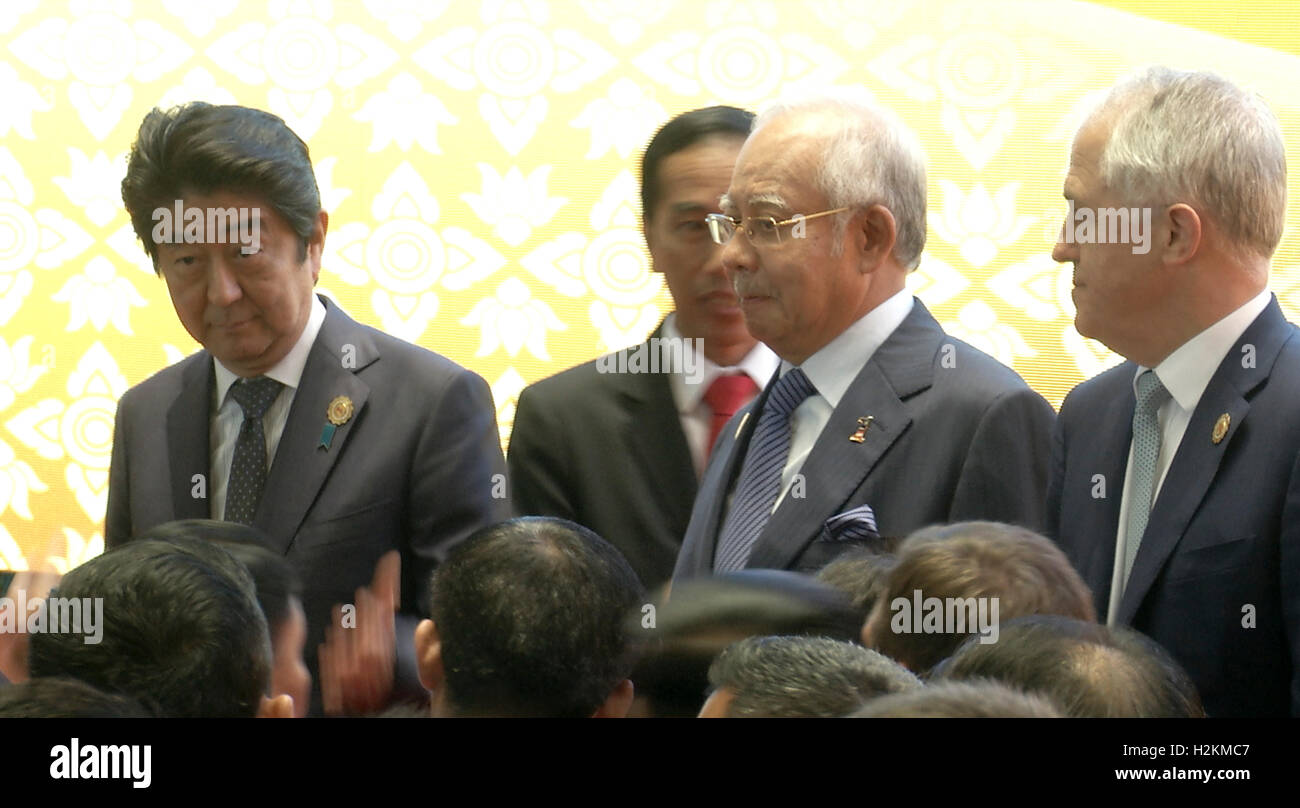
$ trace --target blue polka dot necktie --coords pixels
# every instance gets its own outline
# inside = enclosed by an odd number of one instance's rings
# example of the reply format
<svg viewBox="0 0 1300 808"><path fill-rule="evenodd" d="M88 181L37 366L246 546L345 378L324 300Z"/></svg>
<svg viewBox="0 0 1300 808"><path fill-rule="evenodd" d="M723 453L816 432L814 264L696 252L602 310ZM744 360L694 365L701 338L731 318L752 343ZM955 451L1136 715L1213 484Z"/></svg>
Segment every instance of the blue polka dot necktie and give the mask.
<svg viewBox="0 0 1300 808"><path fill-rule="evenodd" d="M1133 421L1133 476L1128 505L1123 578L1125 587L1146 528L1155 493L1157 468L1161 445L1161 432L1158 420L1158 410L1171 396L1153 370L1143 371L1137 380L1136 404Z"/></svg>
<svg viewBox="0 0 1300 808"><path fill-rule="evenodd" d="M283 386L279 381L265 377L258 377L253 379L240 379L230 388L230 394L243 410L244 418L237 439L230 469L224 517L226 521L252 524L267 478L266 440L262 419L278 395Z"/></svg>
<svg viewBox="0 0 1300 808"><path fill-rule="evenodd" d="M769 519L781 487L782 473L789 454L792 432L790 421L791 413L806 399L818 391L801 369L793 368L777 381L766 401L746 454L740 480L718 542L715 554L714 573L721 573L743 569L755 542Z"/></svg>

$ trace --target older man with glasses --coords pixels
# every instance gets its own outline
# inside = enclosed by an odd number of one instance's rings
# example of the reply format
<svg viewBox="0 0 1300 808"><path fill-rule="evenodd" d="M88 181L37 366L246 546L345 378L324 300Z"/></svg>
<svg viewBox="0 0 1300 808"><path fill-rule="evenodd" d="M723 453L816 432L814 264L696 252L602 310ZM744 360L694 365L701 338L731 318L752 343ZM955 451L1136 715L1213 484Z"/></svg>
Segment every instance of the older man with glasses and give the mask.
<svg viewBox="0 0 1300 808"><path fill-rule="evenodd" d="M748 568L816 570L850 546L870 544L883 536L902 536L929 524L965 520L995 520L1042 529L1054 412L1015 372L967 344L948 336L922 304L906 291L906 273L918 266L925 240L925 167L916 139L894 115L849 90L838 90L774 106L759 117L739 156L721 212L707 217L712 238L723 246L722 265L739 298L748 330L782 358L781 369L763 393L725 427L704 475L673 577L681 579Z"/></svg>

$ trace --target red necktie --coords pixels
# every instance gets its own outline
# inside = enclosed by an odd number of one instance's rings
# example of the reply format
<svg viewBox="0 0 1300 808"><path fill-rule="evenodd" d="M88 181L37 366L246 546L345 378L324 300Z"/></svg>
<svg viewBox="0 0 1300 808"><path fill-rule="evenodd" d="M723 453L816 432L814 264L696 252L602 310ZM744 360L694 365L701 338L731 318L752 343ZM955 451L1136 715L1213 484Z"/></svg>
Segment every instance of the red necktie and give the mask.
<svg viewBox="0 0 1300 808"><path fill-rule="evenodd" d="M759 388L747 374L736 374L719 376L710 385L703 398L712 410L712 418L707 452L710 453L723 427L734 414L757 394Z"/></svg>

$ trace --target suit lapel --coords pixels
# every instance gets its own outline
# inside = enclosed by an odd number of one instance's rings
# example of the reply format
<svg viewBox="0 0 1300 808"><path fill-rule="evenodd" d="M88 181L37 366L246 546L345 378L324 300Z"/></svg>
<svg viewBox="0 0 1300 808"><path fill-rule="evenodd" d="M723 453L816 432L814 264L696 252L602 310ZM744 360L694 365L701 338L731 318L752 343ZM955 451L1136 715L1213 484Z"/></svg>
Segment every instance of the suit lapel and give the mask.
<svg viewBox="0 0 1300 808"><path fill-rule="evenodd" d="M689 520L690 508L698 489L694 464L682 430L668 376L664 374L623 374L619 378L625 383L620 392L623 401L621 433L630 462L628 472L644 482L646 496L656 502L668 525L680 526L683 531Z"/></svg>
<svg viewBox="0 0 1300 808"><path fill-rule="evenodd" d="M310 352L268 478L253 524L265 532L275 549L287 553L300 526L345 447L356 423L364 417L369 387L354 374L379 358L378 351L369 335L332 303L326 301L327 314ZM337 428L328 448L320 446L330 401L345 395L353 404L353 417ZM345 357L356 359L344 368ZM345 354L344 344L352 349Z"/></svg>
<svg viewBox="0 0 1300 808"><path fill-rule="evenodd" d="M1266 381L1279 351L1292 332L1274 298L1228 353L1198 402L1155 502L1125 590L1117 620L1125 624L1131 623L1141 603L1186 530L1190 521L1200 507L1216 475L1223 457L1250 410L1248 397L1254 389ZM1216 422L1225 412L1230 418L1229 430L1216 445L1210 435ZM1256 346L1255 363L1249 368L1243 367L1241 347L1244 343Z"/></svg>
<svg viewBox="0 0 1300 808"><path fill-rule="evenodd" d="M1071 465L1080 470L1085 479L1074 481L1077 491L1088 491L1088 519L1083 524L1061 527L1061 531L1085 538L1074 546L1088 554L1077 559L1078 570L1093 592L1099 611L1103 616L1110 597L1118 523L1131 438L1135 398L1132 388L1132 381L1136 366L1129 361L1116 376L1117 383L1123 385L1095 417L1089 415L1088 423L1113 425L1107 433L1098 435L1088 431L1076 439L1086 441L1088 448L1081 451L1090 461L1071 461ZM1105 497L1092 497L1097 475L1101 475L1105 487Z"/></svg>
<svg viewBox="0 0 1300 808"><path fill-rule="evenodd" d="M211 404L215 382L211 355L206 350L185 361L189 364L182 370L182 390L168 410L166 426L168 467L171 481L173 519L210 518L210 499L194 497L194 474L201 474L210 481L209 441Z"/></svg>
<svg viewBox="0 0 1300 808"><path fill-rule="evenodd" d="M911 418L903 401L932 385L935 357L944 339L944 332L919 300L914 299L912 311L870 358L835 408L799 472L805 480L804 497L786 495L759 537L747 565L754 568L788 568L818 534L828 518L840 512L892 444L910 427ZM848 440L857 429L859 416L873 418L861 444Z"/></svg>

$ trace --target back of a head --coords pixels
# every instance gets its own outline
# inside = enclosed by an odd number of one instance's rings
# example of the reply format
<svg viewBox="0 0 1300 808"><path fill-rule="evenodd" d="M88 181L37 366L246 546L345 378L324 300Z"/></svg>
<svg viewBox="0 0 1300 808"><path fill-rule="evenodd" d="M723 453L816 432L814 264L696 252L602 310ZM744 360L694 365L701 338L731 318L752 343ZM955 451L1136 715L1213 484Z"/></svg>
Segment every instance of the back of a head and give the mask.
<svg viewBox="0 0 1300 808"><path fill-rule="evenodd" d="M26 682L0 687L0 718L136 718L153 717L134 699L122 695L103 692L90 685L75 679L59 677L33 679Z"/></svg>
<svg viewBox="0 0 1300 808"><path fill-rule="evenodd" d="M559 518L523 517L485 528L455 547L433 575L429 607L440 638L447 697L454 712L461 715L504 715L590 717L631 670L634 654L621 626L625 615L645 599L640 580L617 549L586 528Z"/></svg>
<svg viewBox="0 0 1300 808"><path fill-rule="evenodd" d="M270 551L264 534L254 527L238 523L204 519L188 519L164 523L145 532L136 538L170 541L178 537L189 537L215 543L246 568L254 581L257 599L266 619L273 638L277 630L289 616L292 606L291 598L302 598L302 583L297 573L284 557Z"/></svg>
<svg viewBox="0 0 1300 808"><path fill-rule="evenodd" d="M921 529L907 538L900 549L897 562L888 575L886 588L869 621L871 645L921 674L952 653L969 636L977 632L975 616L988 617L989 641L996 640L999 622L1016 617L1035 614L1057 614L1089 622L1096 621L1092 595L1061 550L1048 539L1023 527L991 522L967 522ZM942 611L945 624L950 616L962 618L937 629L930 624L932 605ZM912 614L919 602L926 614Z"/></svg>
<svg viewBox="0 0 1300 808"><path fill-rule="evenodd" d="M1186 672L1155 642L1127 627L1109 627L1056 616L1034 616L1006 622L997 643L985 645L969 641L935 672L938 678L955 681L990 679L1048 697L1070 717L1204 717L1198 693Z"/></svg>
<svg viewBox="0 0 1300 808"><path fill-rule="evenodd" d="M165 110L154 108L143 120L129 155L126 174L121 185L122 197L136 234L156 266L158 252L152 235L156 222L152 213L159 208L168 210L187 193L223 190L256 193L281 214L302 240L303 250L312 234L321 201L306 144L277 116L264 111L235 105L214 105L196 101Z"/></svg>
<svg viewBox="0 0 1300 808"><path fill-rule="evenodd" d="M1063 718L1056 706L1041 696L1025 693L992 681L970 682L945 682L931 683L911 691L880 697L869 702L849 717L855 718Z"/></svg>
<svg viewBox="0 0 1300 808"><path fill-rule="evenodd" d="M817 637L752 637L732 645L715 660L709 672L710 685L729 694L726 717L840 717L856 709L864 702L875 697L919 688L922 684L913 674L883 655L852 643Z"/></svg>
<svg viewBox="0 0 1300 808"><path fill-rule="evenodd" d="M230 554L201 540L180 536L168 541L136 540L114 549L68 572L50 598L102 599L103 633L99 643L86 643L83 635L70 633L39 633L31 637L30 669L33 677L71 676L103 690L130 695L158 714L177 717L255 717L269 683L271 658L267 624L256 601L251 576Z"/></svg>
<svg viewBox="0 0 1300 808"><path fill-rule="evenodd" d="M1286 162L1284 138L1277 118L1262 98L1217 74L1151 66L1124 77L1102 98L1088 120L1104 122L1111 132L1098 163L1102 181L1130 204L1166 205L1182 201L1193 205L1214 218L1230 241L1267 259L1279 245L1285 221L1286 193Z"/></svg>
<svg viewBox="0 0 1300 808"><path fill-rule="evenodd" d="M892 552L881 552L865 549L855 549L843 553L816 573L816 578L850 595L864 622L883 593L888 573L896 563L896 556Z"/></svg>
<svg viewBox="0 0 1300 808"><path fill-rule="evenodd" d="M629 616L627 632L646 647L634 675L638 696L648 700L654 716L696 716L707 692L709 668L716 656L733 643L752 636L791 635L818 636L847 641L858 638L862 619L847 594L808 575L791 571L754 569L677 583L666 601L652 603L654 620L649 622L641 612Z"/></svg>

